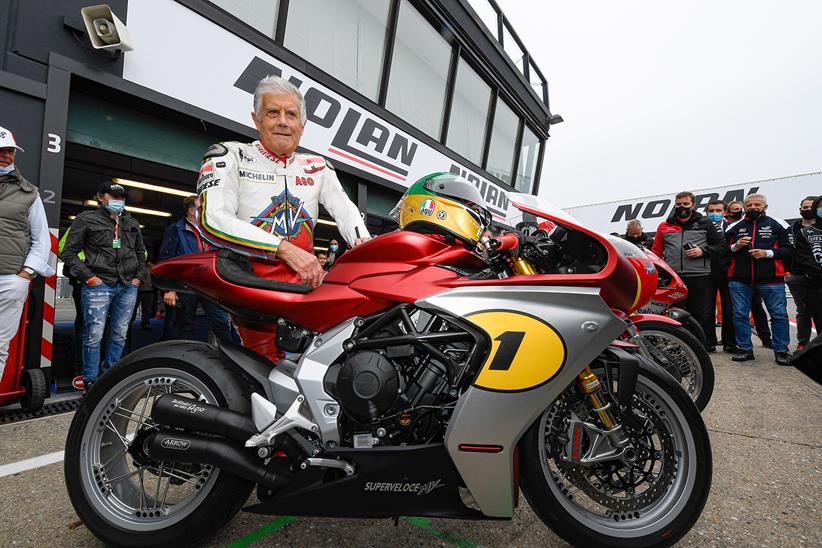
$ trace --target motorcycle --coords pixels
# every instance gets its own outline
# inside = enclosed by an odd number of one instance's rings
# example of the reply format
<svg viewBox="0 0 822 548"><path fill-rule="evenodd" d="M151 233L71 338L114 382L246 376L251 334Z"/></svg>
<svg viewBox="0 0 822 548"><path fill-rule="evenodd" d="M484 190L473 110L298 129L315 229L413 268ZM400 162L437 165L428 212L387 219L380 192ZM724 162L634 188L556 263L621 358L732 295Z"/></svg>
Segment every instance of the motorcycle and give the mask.
<svg viewBox="0 0 822 548"><path fill-rule="evenodd" d="M680 382L701 411L705 409L712 395L714 386L714 368L707 349L705 333L698 321L689 312L673 306L687 296L687 288L682 280L670 266L649 250L644 251L658 272L658 285L652 300L635 311L629 318L630 324L625 338L639 345L644 355L661 366Z"/></svg>
<svg viewBox="0 0 822 548"><path fill-rule="evenodd" d="M566 541L578 545L623 546L669 546L685 535L699 517L709 494L712 471L711 443L699 412L679 384L628 342L617 340L625 330L624 317L646 303L656 286L656 271L645 256L627 256L609 240L569 220L520 203L514 206L530 217L549 219L562 229L549 235L539 230L484 236L476 249L446 236L402 230L376 237L342 255L318 288L257 278L245 257L224 249L182 256L154 266L153 282L164 289L202 294L246 321L277 324L277 346L300 357L273 362L226 340L214 346L188 340L158 343L128 355L92 386L72 421L65 450L65 480L72 504L87 528L109 545L127 546L196 544L209 538L241 509L256 485L256 498L245 511L277 515L387 518L406 515L495 520L512 518L521 492L540 519Z"/></svg>

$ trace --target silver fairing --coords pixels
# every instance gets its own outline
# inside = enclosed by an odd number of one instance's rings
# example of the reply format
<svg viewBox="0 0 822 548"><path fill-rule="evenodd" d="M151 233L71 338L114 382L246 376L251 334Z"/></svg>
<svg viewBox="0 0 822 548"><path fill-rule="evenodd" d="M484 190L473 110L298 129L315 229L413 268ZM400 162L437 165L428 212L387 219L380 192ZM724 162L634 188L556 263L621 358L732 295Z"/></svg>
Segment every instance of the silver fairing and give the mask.
<svg viewBox="0 0 822 548"><path fill-rule="evenodd" d="M565 363L556 375L546 383L534 389L516 392L498 392L471 386L459 399L445 435L447 449L473 497L484 514L494 517L512 517L514 508L513 456L516 445L523 434L540 415L575 379L578 374L625 329L625 324L610 311L596 288L527 286L523 287L478 287L453 289L418 301L416 306L441 311L463 317L482 311L503 310L526 313L548 322L562 338L566 347ZM476 453L459 451L460 444L503 446L501 453Z"/></svg>

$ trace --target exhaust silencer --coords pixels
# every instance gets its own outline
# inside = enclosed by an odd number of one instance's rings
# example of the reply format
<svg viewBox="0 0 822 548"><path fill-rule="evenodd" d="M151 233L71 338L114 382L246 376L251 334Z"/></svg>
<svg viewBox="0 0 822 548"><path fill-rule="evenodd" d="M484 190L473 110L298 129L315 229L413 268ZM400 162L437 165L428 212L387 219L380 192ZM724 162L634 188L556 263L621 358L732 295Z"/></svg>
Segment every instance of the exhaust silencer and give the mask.
<svg viewBox="0 0 822 548"><path fill-rule="evenodd" d="M228 409L173 394L166 394L156 399L152 407L151 416L155 422L162 425L176 427L191 431L197 431L220 435L233 440L244 442L254 435L258 433L251 417Z"/></svg>
<svg viewBox="0 0 822 548"><path fill-rule="evenodd" d="M229 473L276 490L288 484L289 476L286 472L276 473L266 468L263 461L253 456L247 449L235 446L225 440L185 433L154 432L146 437L143 447L146 453L153 459L159 461L170 461L182 463L211 464Z"/></svg>

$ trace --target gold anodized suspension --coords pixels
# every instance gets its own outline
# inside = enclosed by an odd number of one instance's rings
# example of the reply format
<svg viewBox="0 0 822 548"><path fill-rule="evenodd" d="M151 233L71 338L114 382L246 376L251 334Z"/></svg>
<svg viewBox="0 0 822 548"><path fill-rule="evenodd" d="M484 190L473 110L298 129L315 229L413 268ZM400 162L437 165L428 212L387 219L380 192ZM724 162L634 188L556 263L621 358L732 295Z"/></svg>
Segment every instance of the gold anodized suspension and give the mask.
<svg viewBox="0 0 822 548"><path fill-rule="evenodd" d="M602 390L602 385L597 376L588 366L578 375L579 384L580 388L588 397L593 409L600 418L604 426L611 431L616 425L616 421L610 409L610 403L605 403L598 393Z"/></svg>

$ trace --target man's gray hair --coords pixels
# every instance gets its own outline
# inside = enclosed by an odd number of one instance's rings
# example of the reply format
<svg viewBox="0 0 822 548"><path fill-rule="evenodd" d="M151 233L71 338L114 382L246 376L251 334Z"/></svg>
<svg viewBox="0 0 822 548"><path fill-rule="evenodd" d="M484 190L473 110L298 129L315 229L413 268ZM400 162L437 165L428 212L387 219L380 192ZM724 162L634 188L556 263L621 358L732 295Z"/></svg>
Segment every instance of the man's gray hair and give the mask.
<svg viewBox="0 0 822 548"><path fill-rule="evenodd" d="M767 199L764 195L760 194L751 194L744 198L744 204L747 204L749 200L755 199L759 199L761 201L766 205L768 204Z"/></svg>
<svg viewBox="0 0 822 548"><path fill-rule="evenodd" d="M637 225L641 228L642 228L641 222L639 220L635 219L630 221L629 221L626 226L626 231L631 229L632 226Z"/></svg>
<svg viewBox="0 0 822 548"><path fill-rule="evenodd" d="M296 96L300 105L300 120L303 127L307 122L305 102L302 94L299 89L287 80L276 76L267 76L261 80L257 85L254 94L254 111L259 119L261 112L263 95L267 93L289 93Z"/></svg>

